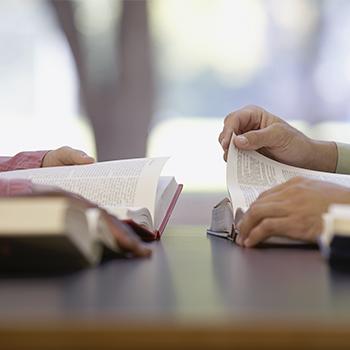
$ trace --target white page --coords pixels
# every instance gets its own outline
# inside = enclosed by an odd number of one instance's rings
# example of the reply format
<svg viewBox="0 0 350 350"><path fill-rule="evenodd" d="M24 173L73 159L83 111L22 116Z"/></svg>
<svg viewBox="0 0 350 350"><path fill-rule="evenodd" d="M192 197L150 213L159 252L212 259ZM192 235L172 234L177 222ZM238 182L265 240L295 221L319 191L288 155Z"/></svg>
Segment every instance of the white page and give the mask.
<svg viewBox="0 0 350 350"><path fill-rule="evenodd" d="M106 208L111 214L115 215L121 220L125 220L130 219L134 221L136 223L146 228L151 231L154 231L155 227L154 228L153 220L151 214L147 208L143 207L106 207Z"/></svg>
<svg viewBox="0 0 350 350"><path fill-rule="evenodd" d="M231 143L228 154L227 169L227 184L232 203L234 207L248 208L252 202L254 202L260 193L268 189L286 181L296 176L301 176L313 179L322 180L345 186L350 187L350 176L346 175L315 171L286 165L270 159L255 151L245 151L239 150Z"/></svg>
<svg viewBox="0 0 350 350"><path fill-rule="evenodd" d="M157 188L155 216L154 225L155 229L159 229L160 226L164 218L175 193L177 188L177 184L174 177L166 176L161 176Z"/></svg>
<svg viewBox="0 0 350 350"><path fill-rule="evenodd" d="M57 186L69 191L77 193L94 202L104 207L144 207L148 208L152 216L155 209L155 200L156 192L159 176L167 158L142 158L138 159L120 160L84 165L43 168L23 170L4 172L0 173L0 178L5 178L10 179L19 178L30 179L33 183Z"/></svg>

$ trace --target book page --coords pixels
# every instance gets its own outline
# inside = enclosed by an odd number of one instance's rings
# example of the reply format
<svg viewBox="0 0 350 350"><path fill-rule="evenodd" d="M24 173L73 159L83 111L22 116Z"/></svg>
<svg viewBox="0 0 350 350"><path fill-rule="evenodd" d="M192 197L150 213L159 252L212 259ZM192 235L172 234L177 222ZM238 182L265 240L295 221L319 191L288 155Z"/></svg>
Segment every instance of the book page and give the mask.
<svg viewBox="0 0 350 350"><path fill-rule="evenodd" d="M150 231L154 231L155 227L154 226L153 219L148 209L144 207L106 207L106 208L111 214L115 215L121 220L132 220L136 223L142 226L143 226Z"/></svg>
<svg viewBox="0 0 350 350"><path fill-rule="evenodd" d="M161 176L157 188L156 203L154 226L158 230L163 221L175 193L177 189L178 185L174 177L166 176Z"/></svg>
<svg viewBox="0 0 350 350"><path fill-rule="evenodd" d="M10 179L19 178L30 179L33 183L57 186L65 190L79 194L103 207L147 207L153 217L155 207L155 200L156 192L159 176L167 158L142 158L140 159L133 159L102 162L92 164L71 166L43 168L22 170L5 172L0 173L0 178L5 178Z"/></svg>
<svg viewBox="0 0 350 350"><path fill-rule="evenodd" d="M350 187L350 176L346 175L315 171L286 165L270 159L255 151L246 151L238 150L231 142L229 150L227 165L227 184L232 203L235 208L239 207L246 209L254 202L260 193L267 190L296 176L300 176L318 180L326 181L349 187Z"/></svg>

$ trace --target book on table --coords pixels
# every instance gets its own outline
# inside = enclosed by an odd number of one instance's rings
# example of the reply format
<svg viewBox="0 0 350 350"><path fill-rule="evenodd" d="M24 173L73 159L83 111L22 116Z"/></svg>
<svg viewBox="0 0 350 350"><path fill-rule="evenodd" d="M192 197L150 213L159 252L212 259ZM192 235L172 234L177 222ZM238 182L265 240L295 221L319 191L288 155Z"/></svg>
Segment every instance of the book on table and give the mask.
<svg viewBox="0 0 350 350"><path fill-rule="evenodd" d="M159 239L163 232L182 189L182 185L178 184L174 177L160 176L163 167L168 158L141 158L101 162L92 164L19 170L0 173L0 178L12 179L16 178L29 179L36 184L56 186L66 191L75 193L98 205L131 225L144 240L152 240Z"/></svg>
<svg viewBox="0 0 350 350"><path fill-rule="evenodd" d="M332 264L344 264L349 270L350 254L350 205L346 204L334 204L329 207L328 212L323 215L323 229L322 233L319 237L318 241L322 255Z"/></svg>
<svg viewBox="0 0 350 350"><path fill-rule="evenodd" d="M228 197L219 202L212 210L211 224L207 232L208 234L229 239L235 242L238 232L236 226L245 212L261 193L296 176L307 177L313 179L326 181L350 187L350 176L348 175L330 173L311 170L296 167L280 163L265 156L255 151L248 151L238 150L231 142L229 147L226 170L226 183L228 191ZM306 242L299 241L280 236L274 236L266 240L265 243L278 244L306 244Z"/></svg>
<svg viewBox="0 0 350 350"><path fill-rule="evenodd" d="M163 232L182 189L182 185L178 184L173 177L164 177L160 175L167 158L143 158L103 162L85 165L19 170L0 173L0 179L30 179L33 183L58 187L68 192L83 196L90 203L95 203L101 210L85 210L78 201L71 202L73 198L61 198L58 194L54 196L25 196L0 198L0 241L3 237L8 242L8 237L19 237L24 236L27 241L29 237L43 247L46 243L46 236L52 240L53 232L65 233L69 236L70 241L79 242L83 245L84 237L91 243L91 247L84 250L91 252L96 245L94 237L110 250L118 250L117 246L111 247L112 240L106 229L101 230L100 226L106 225L98 212L105 211L120 219L144 241L152 241L160 238ZM86 261L92 264L97 259L93 253Z"/></svg>
<svg viewBox="0 0 350 350"><path fill-rule="evenodd" d="M144 257L149 256L151 252L147 247L143 246L139 237L134 233L130 227L112 215L81 197L60 191L18 196L0 197L0 271L17 270L42 270L79 268L98 264L105 257Z"/></svg>

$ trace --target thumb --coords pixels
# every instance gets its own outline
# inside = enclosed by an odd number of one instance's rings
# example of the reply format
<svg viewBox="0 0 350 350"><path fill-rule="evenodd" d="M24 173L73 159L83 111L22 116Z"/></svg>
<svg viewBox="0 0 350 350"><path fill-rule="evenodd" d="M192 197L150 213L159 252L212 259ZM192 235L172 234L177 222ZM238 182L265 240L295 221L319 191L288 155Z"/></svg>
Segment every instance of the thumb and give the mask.
<svg viewBox="0 0 350 350"><path fill-rule="evenodd" d="M240 135L235 136L233 140L234 145L239 149L252 150L257 150L264 147L269 147L273 146L276 138L275 132L271 126L262 129L250 131Z"/></svg>
<svg viewBox="0 0 350 350"><path fill-rule="evenodd" d="M72 150L70 153L71 164L89 164L94 162L94 158L88 155L84 152L79 150L72 149Z"/></svg>
<svg viewBox="0 0 350 350"><path fill-rule="evenodd" d="M60 157L63 164L68 165L72 165L77 164L75 165L84 164L88 164L94 162L94 159L86 154L85 152L68 147L64 147L59 150L60 152Z"/></svg>

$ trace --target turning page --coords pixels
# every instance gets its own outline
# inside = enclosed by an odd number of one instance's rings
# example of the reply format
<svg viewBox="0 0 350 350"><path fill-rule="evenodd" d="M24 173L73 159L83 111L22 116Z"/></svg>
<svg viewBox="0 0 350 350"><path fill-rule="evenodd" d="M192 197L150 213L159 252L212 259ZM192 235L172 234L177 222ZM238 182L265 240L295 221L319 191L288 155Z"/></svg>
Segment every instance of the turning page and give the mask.
<svg viewBox="0 0 350 350"><path fill-rule="evenodd" d="M227 184L232 203L235 208L239 208L247 209L257 198L260 193L269 189L294 177L299 176L336 183L337 184L350 187L350 176L346 175L315 171L286 165L270 159L255 151L246 151L238 150L231 141L229 149L227 164Z"/></svg>
<svg viewBox="0 0 350 350"><path fill-rule="evenodd" d="M57 186L65 190L77 193L94 202L101 206L109 208L116 207L147 207L151 214L155 211L155 199L158 180L162 169L168 158L141 158L139 159L132 159L103 162L85 165L80 165L32 169L12 171L0 173L0 178L4 178L8 179L19 178L30 179L33 183Z"/></svg>

